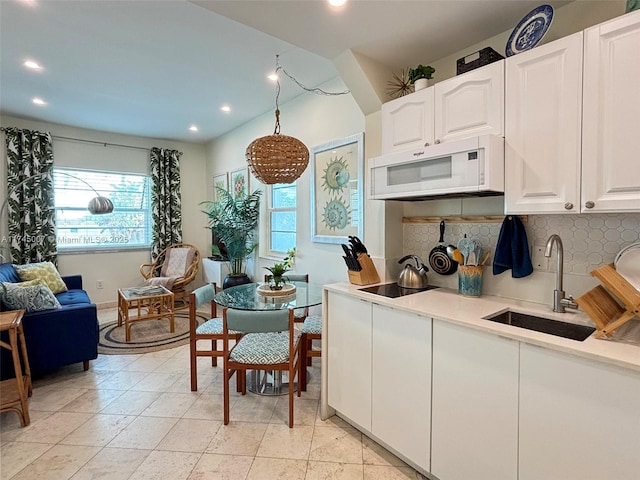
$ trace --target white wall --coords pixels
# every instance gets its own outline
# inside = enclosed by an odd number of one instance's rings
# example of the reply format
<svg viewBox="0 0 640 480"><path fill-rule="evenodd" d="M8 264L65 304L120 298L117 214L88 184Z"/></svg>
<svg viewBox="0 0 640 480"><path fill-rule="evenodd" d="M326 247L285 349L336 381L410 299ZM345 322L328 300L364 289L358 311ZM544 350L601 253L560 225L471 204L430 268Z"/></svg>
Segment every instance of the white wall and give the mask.
<svg viewBox="0 0 640 480"><path fill-rule="evenodd" d="M205 145L115 134L11 117L2 115L0 123L3 127L17 127L51 132L53 136L61 136L138 147L144 150L54 139L54 161L57 166L80 167L107 170L149 173L149 149L155 147L176 149L184 153L180 160L183 219L183 241L194 244L205 254L208 250L208 232L205 228L207 219L200 212L199 203L207 198L206 181L202 174L205 170ZM130 251L103 253L59 254L59 269L62 275L81 273L84 286L93 302L102 306L115 305L117 289L140 284L142 280L139 270L140 265L150 261L149 250ZM0 177L6 180L6 160L0 163ZM2 181L0 205L6 196L6 181ZM0 150L1 159L6 159L6 146L3 140ZM103 280L103 289L96 289L96 280ZM194 286L203 282L201 273Z"/></svg>
<svg viewBox="0 0 640 480"><path fill-rule="evenodd" d="M331 96L321 96L301 91L303 93L292 101L280 106L281 134L296 137L309 148L365 131L365 119L351 95ZM347 272L343 260L340 246L336 244L312 243L311 238L311 226L310 222L311 208L310 202L311 160L310 165L297 182L297 253L295 270L299 272L308 272L315 283L327 283L339 281L347 281ZM273 134L275 121L274 111L270 111L237 129L211 142L207 147L207 167L206 174L208 199L212 199L212 179L214 174L232 170L246 166L245 151L248 145L257 138ZM261 280L266 271L261 267L272 264L271 260L260 258L257 263L257 267L248 272L255 280ZM321 86L325 91L342 91L347 87L339 80L335 79ZM282 89L299 88L287 79L283 79ZM261 217L261 231L264 232L263 224L265 215ZM255 183L250 182L250 189L255 190ZM266 239L261 239L261 244L266 245ZM263 208L266 200L263 196L262 202Z"/></svg>

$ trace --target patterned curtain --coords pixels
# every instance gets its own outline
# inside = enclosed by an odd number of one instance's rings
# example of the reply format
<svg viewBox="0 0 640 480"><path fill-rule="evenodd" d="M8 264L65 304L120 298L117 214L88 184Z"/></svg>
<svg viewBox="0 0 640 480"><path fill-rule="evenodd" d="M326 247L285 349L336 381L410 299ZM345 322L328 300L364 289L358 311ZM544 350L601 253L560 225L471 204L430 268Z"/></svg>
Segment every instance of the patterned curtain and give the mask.
<svg viewBox="0 0 640 480"><path fill-rule="evenodd" d="M153 147L151 151L150 163L152 183L152 208L153 236L151 256L154 258L169 245L182 242L182 222L181 205L179 160L181 153L176 150L161 149Z"/></svg>
<svg viewBox="0 0 640 480"><path fill-rule="evenodd" d="M11 260L17 264L46 261L57 263L57 248L55 230L54 194L52 177L53 169L53 149L51 134L7 127L6 132L7 166L7 195L8 229ZM37 177L30 181L20 184L32 177Z"/></svg>

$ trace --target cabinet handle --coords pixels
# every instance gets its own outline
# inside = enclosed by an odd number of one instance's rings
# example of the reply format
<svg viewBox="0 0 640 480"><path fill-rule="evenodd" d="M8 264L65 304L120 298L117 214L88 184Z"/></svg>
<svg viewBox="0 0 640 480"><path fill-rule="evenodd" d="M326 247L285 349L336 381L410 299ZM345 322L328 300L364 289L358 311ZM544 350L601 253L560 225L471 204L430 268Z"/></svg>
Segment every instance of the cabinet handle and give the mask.
<svg viewBox="0 0 640 480"><path fill-rule="evenodd" d="M590 209L594 208L595 204L593 201L588 201L585 203L585 207L588 209Z"/></svg>
<svg viewBox="0 0 640 480"><path fill-rule="evenodd" d="M425 142L424 146L426 146L424 147L430 146L429 142Z"/></svg>
<svg viewBox="0 0 640 480"><path fill-rule="evenodd" d="M424 154L424 151L420 151L422 152L417 152L413 153L413 156L418 157Z"/></svg>
<svg viewBox="0 0 640 480"><path fill-rule="evenodd" d="M434 143L436 144L440 144L442 142L438 139L436 139Z"/></svg>
<svg viewBox="0 0 640 480"><path fill-rule="evenodd" d="M574 207L573 203L569 202L568 202L564 204L564 208L567 210L570 210L574 208Z"/></svg>

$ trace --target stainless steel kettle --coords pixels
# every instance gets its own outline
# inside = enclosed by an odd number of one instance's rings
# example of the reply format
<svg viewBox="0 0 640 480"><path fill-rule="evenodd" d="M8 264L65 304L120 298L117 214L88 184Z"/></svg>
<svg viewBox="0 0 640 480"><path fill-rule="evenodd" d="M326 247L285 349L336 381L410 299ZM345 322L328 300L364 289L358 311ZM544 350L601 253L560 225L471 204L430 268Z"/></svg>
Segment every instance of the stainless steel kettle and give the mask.
<svg viewBox="0 0 640 480"><path fill-rule="evenodd" d="M418 289L425 289L428 287L427 268L419 257L415 255L406 255L397 262L401 264L410 259L414 259L416 266L409 264L405 264L404 268L401 273L397 282L398 286L403 288Z"/></svg>

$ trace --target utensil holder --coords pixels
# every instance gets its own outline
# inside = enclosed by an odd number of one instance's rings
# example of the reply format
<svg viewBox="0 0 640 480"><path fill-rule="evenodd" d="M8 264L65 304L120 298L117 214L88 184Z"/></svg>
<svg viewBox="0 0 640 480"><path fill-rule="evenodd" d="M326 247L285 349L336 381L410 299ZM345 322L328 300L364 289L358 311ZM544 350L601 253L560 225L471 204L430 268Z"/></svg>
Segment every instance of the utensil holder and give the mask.
<svg viewBox="0 0 640 480"><path fill-rule="evenodd" d="M459 265L458 270L458 290L461 295L474 297L478 297L482 295L482 280L484 267L481 265Z"/></svg>
<svg viewBox="0 0 640 480"><path fill-rule="evenodd" d="M348 272L349 282L357 285L368 285L378 283L380 282L380 278L376 269L371 259L368 254L362 253L358 255L358 260L362 268L362 271L355 271L349 270Z"/></svg>

